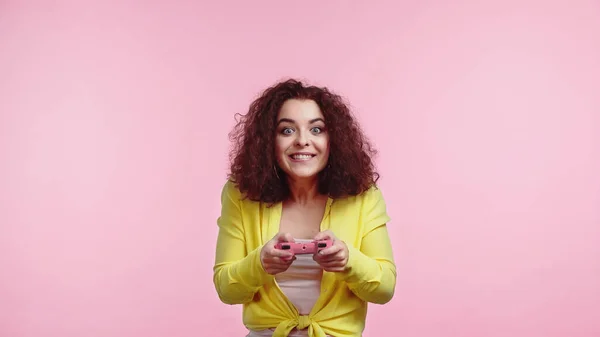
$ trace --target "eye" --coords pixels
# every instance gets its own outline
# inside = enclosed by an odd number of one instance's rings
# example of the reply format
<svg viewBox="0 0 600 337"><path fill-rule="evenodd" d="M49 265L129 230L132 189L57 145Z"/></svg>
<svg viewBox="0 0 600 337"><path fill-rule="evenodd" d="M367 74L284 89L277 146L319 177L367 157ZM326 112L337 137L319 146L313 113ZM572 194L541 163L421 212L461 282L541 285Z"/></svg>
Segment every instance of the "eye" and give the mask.
<svg viewBox="0 0 600 337"><path fill-rule="evenodd" d="M311 130L311 132L316 133L317 133L317 134L322 132L322 128L320 127L313 127Z"/></svg>
<svg viewBox="0 0 600 337"><path fill-rule="evenodd" d="M294 132L293 131L291 128L285 128L281 130L281 133L288 135Z"/></svg>

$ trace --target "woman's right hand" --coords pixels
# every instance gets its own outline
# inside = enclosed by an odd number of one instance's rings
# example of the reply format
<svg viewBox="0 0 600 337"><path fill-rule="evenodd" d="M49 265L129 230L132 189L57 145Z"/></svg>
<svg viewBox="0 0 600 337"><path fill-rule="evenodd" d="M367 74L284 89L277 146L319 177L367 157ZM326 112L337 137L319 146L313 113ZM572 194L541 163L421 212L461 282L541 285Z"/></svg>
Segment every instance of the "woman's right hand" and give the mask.
<svg viewBox="0 0 600 337"><path fill-rule="evenodd" d="M275 245L280 242L295 242L290 233L278 233L269 241L262 248L260 255L261 262L264 269L268 274L274 275L286 271L296 258L292 252L275 248Z"/></svg>

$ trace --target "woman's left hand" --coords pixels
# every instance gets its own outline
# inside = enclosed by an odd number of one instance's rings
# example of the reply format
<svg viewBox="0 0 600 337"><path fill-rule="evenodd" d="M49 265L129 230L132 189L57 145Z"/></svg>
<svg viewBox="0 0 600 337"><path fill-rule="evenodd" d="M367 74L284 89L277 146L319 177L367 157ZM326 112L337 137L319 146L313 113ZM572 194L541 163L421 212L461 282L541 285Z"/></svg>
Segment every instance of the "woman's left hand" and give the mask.
<svg viewBox="0 0 600 337"><path fill-rule="evenodd" d="M348 259L348 248L345 243L337 238L329 229L318 234L314 238L316 241L328 239L332 241L332 246L321 250L313 255L313 259L326 271L331 272L341 272L345 270Z"/></svg>

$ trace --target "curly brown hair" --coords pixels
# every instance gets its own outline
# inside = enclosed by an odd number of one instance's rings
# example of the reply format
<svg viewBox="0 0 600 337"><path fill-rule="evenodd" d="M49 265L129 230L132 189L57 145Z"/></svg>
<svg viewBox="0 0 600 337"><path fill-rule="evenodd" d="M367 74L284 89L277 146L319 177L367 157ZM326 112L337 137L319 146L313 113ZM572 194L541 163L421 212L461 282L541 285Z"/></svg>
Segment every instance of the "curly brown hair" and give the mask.
<svg viewBox="0 0 600 337"><path fill-rule="evenodd" d="M229 155L231 164L228 177L249 200L272 204L285 200L290 195L284 172L277 166L274 151L275 128L278 114L284 102L290 99L303 99L315 101L323 114L330 137L330 154L327 167L318 174L318 191L334 199L360 194L376 184L379 176L375 169L372 157L378 153L372 146L341 96L331 92L328 88L306 85L299 80L289 79L269 87L256 99L252 102L246 115L236 114L240 118L234 128L229 134L233 147Z"/></svg>

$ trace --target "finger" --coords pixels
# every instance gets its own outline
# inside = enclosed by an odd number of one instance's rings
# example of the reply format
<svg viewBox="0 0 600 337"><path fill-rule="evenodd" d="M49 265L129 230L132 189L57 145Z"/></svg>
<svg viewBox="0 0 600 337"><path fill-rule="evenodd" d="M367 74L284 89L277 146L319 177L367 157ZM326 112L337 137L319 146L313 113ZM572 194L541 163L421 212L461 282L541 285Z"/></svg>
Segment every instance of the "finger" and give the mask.
<svg viewBox="0 0 600 337"><path fill-rule="evenodd" d="M284 266L286 266L290 264L293 260L292 258L288 259L284 259L277 257L271 257L269 258L265 258L265 263L267 263L271 265Z"/></svg>
<svg viewBox="0 0 600 337"><path fill-rule="evenodd" d="M324 268L325 271L330 272L341 272L345 271L345 267L341 266L342 267L330 267Z"/></svg>
<svg viewBox="0 0 600 337"><path fill-rule="evenodd" d="M333 245L333 246L320 250L317 254L321 256L328 256L336 254L344 249L343 248L343 247L339 245Z"/></svg>
<svg viewBox="0 0 600 337"><path fill-rule="evenodd" d="M278 262L276 261L268 261L266 264L265 270L266 270L273 274L274 273L280 273L285 271L289 268L291 264L296 258L297 257L293 257L292 259L286 262L279 260Z"/></svg>
<svg viewBox="0 0 600 337"><path fill-rule="evenodd" d="M281 258L282 261L288 265L289 265L298 258L295 257L297 256L290 256L292 257L287 257Z"/></svg>
<svg viewBox="0 0 600 337"><path fill-rule="evenodd" d="M339 259L338 259L327 261L319 261L319 264L323 267L332 267L345 266L347 263L347 259L341 258Z"/></svg>
<svg viewBox="0 0 600 337"><path fill-rule="evenodd" d="M336 255L338 254L328 257L321 257L316 259L317 262L322 264L325 263L329 263L337 261L344 261L345 259L346 258L342 255Z"/></svg>
<svg viewBox="0 0 600 337"><path fill-rule="evenodd" d="M290 233L285 233L283 236L283 240L286 242L295 242L294 238L293 237Z"/></svg>
<svg viewBox="0 0 600 337"><path fill-rule="evenodd" d="M337 267L345 266L348 263L344 260L336 260L332 261L317 261L317 262L322 268Z"/></svg>
<svg viewBox="0 0 600 337"><path fill-rule="evenodd" d="M312 239L317 241L329 239L334 240L335 238L334 234L329 230L327 230L320 232L314 236L316 237Z"/></svg>
<svg viewBox="0 0 600 337"><path fill-rule="evenodd" d="M275 256L267 257L267 259L272 259L273 261L277 261L277 263L288 264L296 260L296 256L292 254L292 255L284 257Z"/></svg>
<svg viewBox="0 0 600 337"><path fill-rule="evenodd" d="M323 262L320 264L323 268L344 267L346 264L346 262L344 260L337 260L333 261Z"/></svg>
<svg viewBox="0 0 600 337"><path fill-rule="evenodd" d="M294 256L294 253L288 250L277 249L275 248L273 249L268 251L267 253L269 256L283 258L290 258Z"/></svg>
<svg viewBox="0 0 600 337"><path fill-rule="evenodd" d="M323 266L324 265L338 262L339 261L344 261L346 260L343 255L333 255L335 256L327 257L327 258L319 256L315 256L313 259L319 264Z"/></svg>
<svg viewBox="0 0 600 337"><path fill-rule="evenodd" d="M274 239L275 242L295 242L295 241L292 235L289 233L287 233L281 232L277 234Z"/></svg>

